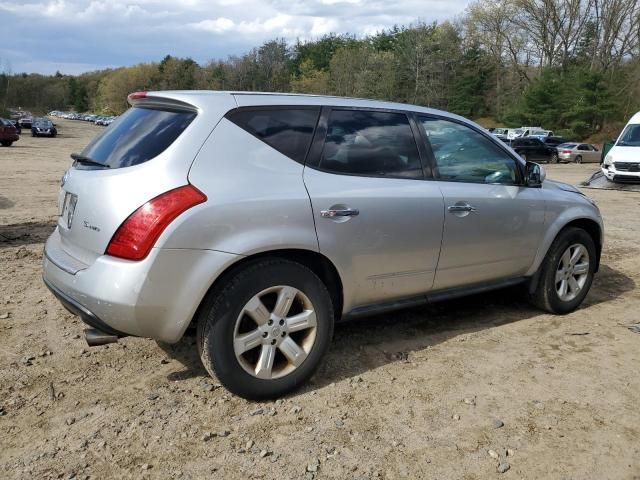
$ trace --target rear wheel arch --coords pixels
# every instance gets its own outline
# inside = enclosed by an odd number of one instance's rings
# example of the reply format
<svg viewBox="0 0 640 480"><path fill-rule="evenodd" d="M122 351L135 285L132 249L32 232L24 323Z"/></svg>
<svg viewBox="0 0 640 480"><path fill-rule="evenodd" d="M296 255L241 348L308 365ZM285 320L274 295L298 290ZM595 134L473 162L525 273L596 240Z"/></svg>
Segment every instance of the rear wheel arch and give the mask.
<svg viewBox="0 0 640 480"><path fill-rule="evenodd" d="M195 326L201 310L205 305L207 298L211 298L211 293L225 285L228 279L242 270L258 262L270 259L286 259L304 265L322 280L330 294L336 321L341 317L343 301L343 291L342 280L334 264L326 257L320 253L309 250L299 249L282 249L262 252L242 258L228 266L213 282L203 297L189 325Z"/></svg>

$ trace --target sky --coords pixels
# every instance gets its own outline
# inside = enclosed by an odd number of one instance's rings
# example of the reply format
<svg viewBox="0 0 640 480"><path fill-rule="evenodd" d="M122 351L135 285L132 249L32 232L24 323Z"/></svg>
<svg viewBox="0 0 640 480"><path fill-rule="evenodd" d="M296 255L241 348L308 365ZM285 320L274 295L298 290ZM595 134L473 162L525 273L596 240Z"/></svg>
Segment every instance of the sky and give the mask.
<svg viewBox="0 0 640 480"><path fill-rule="evenodd" d="M268 40L281 37L290 41L314 39L329 33L354 33L360 37L396 25L407 25L418 20L429 22L453 19L464 11L470 0L179 0L0 0L0 71L15 73L21 72L51 74L57 71L70 74L160 60L166 55L192 58L200 64L212 59L223 59L230 55L240 55Z"/></svg>

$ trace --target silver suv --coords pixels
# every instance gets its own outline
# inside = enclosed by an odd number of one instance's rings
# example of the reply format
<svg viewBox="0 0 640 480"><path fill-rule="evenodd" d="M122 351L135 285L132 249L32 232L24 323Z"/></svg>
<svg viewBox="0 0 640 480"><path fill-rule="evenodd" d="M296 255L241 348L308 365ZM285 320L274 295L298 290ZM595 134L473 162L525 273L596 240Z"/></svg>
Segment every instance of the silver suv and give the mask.
<svg viewBox="0 0 640 480"><path fill-rule="evenodd" d="M252 399L277 397L299 386L313 374L328 349L335 321L522 283L536 306L559 315L576 309L585 298L599 264L603 238L603 223L596 205L574 187L545 179L543 167L523 160L478 125L455 115L422 107L356 99L295 95L185 91L130 94L131 108L80 152L61 181L58 226L45 245L44 281L61 302L87 324L86 338L90 345L108 343L130 335L177 343L189 326L197 327L197 344L204 367L234 393Z"/></svg>

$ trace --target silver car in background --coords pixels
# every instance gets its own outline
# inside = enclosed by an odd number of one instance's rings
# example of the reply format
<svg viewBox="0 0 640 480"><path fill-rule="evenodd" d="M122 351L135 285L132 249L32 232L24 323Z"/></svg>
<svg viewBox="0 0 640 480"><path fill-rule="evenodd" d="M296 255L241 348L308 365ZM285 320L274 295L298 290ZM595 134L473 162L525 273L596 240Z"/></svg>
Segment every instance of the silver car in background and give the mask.
<svg viewBox="0 0 640 480"><path fill-rule="evenodd" d="M573 186L548 180L541 165L523 161L514 151L473 122L445 112L410 105L334 97L226 92L173 91L130 94L131 108L73 158L74 162L61 179L58 226L45 245L44 282L62 303L87 324L86 339L90 345L109 343L130 335L177 343L190 325L197 327L197 347L204 367L234 393L252 399L279 397L301 385L315 372L328 348L336 321L521 284L533 303L546 311L562 314L575 310L585 298L599 264L604 228L597 206Z"/></svg>
<svg viewBox="0 0 640 480"><path fill-rule="evenodd" d="M595 145L576 143L564 143L556 147L558 152L558 162L577 163L600 163L601 159L601 153Z"/></svg>

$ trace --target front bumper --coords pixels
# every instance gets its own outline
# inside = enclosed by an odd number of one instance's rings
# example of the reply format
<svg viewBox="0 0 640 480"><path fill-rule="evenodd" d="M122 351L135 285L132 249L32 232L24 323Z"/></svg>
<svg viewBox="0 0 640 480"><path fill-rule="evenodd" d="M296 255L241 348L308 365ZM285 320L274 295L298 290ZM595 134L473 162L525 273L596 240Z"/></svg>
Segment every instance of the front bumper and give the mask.
<svg viewBox="0 0 640 480"><path fill-rule="evenodd" d="M606 178L614 182L640 183L640 172L636 172L625 170L616 170L615 165L610 165L608 169L603 165L601 169Z"/></svg>
<svg viewBox="0 0 640 480"><path fill-rule="evenodd" d="M99 257L90 265L85 265L64 252L57 229L45 244L43 267L43 278L46 285L69 311L80 317L85 323L103 332L119 336L129 335L150 338L170 343L178 341L190 323L207 291L219 274L238 259L238 255L208 250L173 249L154 248L147 258L138 262L124 260L104 255Z"/></svg>

